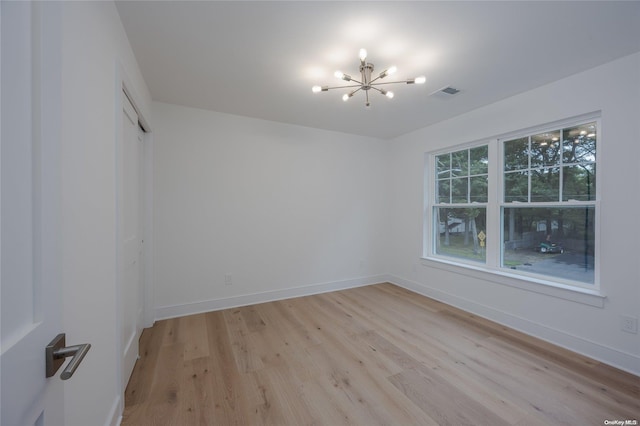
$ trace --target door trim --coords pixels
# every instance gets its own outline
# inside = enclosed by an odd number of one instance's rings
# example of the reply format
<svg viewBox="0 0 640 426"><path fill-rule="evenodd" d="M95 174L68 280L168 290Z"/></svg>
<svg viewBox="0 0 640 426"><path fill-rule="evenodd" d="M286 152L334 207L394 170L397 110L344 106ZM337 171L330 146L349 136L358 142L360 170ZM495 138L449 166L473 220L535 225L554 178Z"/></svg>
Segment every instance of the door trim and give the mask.
<svg viewBox="0 0 640 426"><path fill-rule="evenodd" d="M143 284L143 328L153 325L152 315L153 311L153 285L152 274L147 272L152 266L150 262L150 257L147 253L152 245L152 226L146 225L152 223L152 204L148 204L149 197L147 194L152 191L151 181L146 180L153 175L152 164L152 157L148 158L152 153L147 147L152 145L152 131L149 119L149 113L142 106L141 99L121 62L117 60L115 65L116 71L114 112L115 126L115 163L116 189L115 193L116 217L116 280L115 284L116 292L116 340L115 351L117 370L117 387L116 391L117 399L114 403L110 417L110 424L119 424L124 410L124 394L126 386L122 378L123 367L122 356L124 349L122 342L122 315L123 309L120 289L124 279L124 256L122 232L123 207L122 202L122 183L123 179L121 158L122 152L123 136L122 117L126 94L138 115L138 120L145 131L143 141L143 178L140 184L140 191L143 195L142 202L144 226L142 230L144 242L143 259L145 272Z"/></svg>

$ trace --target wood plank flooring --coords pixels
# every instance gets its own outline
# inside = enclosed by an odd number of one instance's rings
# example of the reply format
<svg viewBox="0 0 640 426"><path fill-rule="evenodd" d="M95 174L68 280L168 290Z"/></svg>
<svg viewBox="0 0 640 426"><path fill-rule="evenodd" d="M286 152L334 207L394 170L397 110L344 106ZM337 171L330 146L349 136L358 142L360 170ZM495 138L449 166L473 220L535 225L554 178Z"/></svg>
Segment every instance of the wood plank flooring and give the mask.
<svg viewBox="0 0 640 426"><path fill-rule="evenodd" d="M160 321L142 334L139 359L126 391L123 425L518 425L603 425L605 420L640 420L640 378L390 284L389 283Z"/></svg>

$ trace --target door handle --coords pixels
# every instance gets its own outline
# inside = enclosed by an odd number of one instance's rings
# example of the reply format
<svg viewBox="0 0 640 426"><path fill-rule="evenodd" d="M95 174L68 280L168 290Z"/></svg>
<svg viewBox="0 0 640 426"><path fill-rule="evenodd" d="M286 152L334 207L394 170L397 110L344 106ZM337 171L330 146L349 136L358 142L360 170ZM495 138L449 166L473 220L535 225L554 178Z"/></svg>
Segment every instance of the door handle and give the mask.
<svg viewBox="0 0 640 426"><path fill-rule="evenodd" d="M64 332L56 336L47 346L45 350L46 360L46 377L52 377L64 362L65 358L72 356L71 360L60 376L63 381L71 378L91 347L91 344L83 344L66 347L66 336Z"/></svg>

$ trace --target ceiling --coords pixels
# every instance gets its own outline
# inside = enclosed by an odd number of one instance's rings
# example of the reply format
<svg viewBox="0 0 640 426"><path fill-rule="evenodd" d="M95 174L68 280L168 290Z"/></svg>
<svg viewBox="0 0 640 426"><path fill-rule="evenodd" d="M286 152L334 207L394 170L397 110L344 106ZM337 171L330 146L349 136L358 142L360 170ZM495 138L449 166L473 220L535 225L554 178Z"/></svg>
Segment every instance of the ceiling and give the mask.
<svg viewBox="0 0 640 426"><path fill-rule="evenodd" d="M242 1L117 1L118 10L153 100L243 116L387 139L415 130L579 72L640 50L640 1L493 2L475 1L380 2ZM391 100L377 93L371 93L371 108L365 109L363 93L359 93L347 102L342 102L343 91L338 90L313 94L312 85L340 85L333 73L337 68L355 77L358 73L358 50L364 47L369 51L368 59L378 71L395 64L399 71L391 78L403 79L426 75L426 85L398 85L393 87L396 96ZM461 91L452 97L437 91L448 85Z"/></svg>

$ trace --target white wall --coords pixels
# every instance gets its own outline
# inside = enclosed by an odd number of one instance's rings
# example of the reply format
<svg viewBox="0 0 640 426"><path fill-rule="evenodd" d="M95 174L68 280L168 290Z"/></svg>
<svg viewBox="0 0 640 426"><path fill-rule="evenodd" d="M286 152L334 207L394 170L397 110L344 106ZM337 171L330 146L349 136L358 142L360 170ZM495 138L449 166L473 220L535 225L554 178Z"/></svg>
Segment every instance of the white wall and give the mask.
<svg viewBox="0 0 640 426"><path fill-rule="evenodd" d="M383 280L379 275L385 272L386 239L388 224L387 196L388 192L387 158L388 144L381 140L289 125L154 102L153 109L155 128L154 151L154 268L157 314L159 318L375 282ZM232 274L232 285L225 285L225 274Z"/></svg>
<svg viewBox="0 0 640 426"><path fill-rule="evenodd" d="M63 4L62 89L63 95L61 140L63 241L62 268L64 291L64 326L68 344L90 342L92 347L71 381L65 382L65 420L67 425L99 425L112 423L118 419L118 401L116 351L116 194L115 155L117 120L121 120L121 111L117 106L117 95L120 85L120 65L128 76L139 98L139 106L149 118L150 96L138 68L114 4L110 2L67 2Z"/></svg>
<svg viewBox="0 0 640 426"><path fill-rule="evenodd" d="M388 256L390 273L396 282L447 302L586 354L640 375L640 335L620 332L620 314L640 317L640 277L637 264L640 257L640 227L636 225L640 202L638 189L640 148L640 54L636 54L496 103L398 138L391 143L391 182L390 203L392 207ZM601 226L600 245L601 289L607 296L603 309L515 288L433 267L420 260L422 253L423 194L424 152L489 137L587 113L601 110L602 120L598 151L601 208L600 213Z"/></svg>

